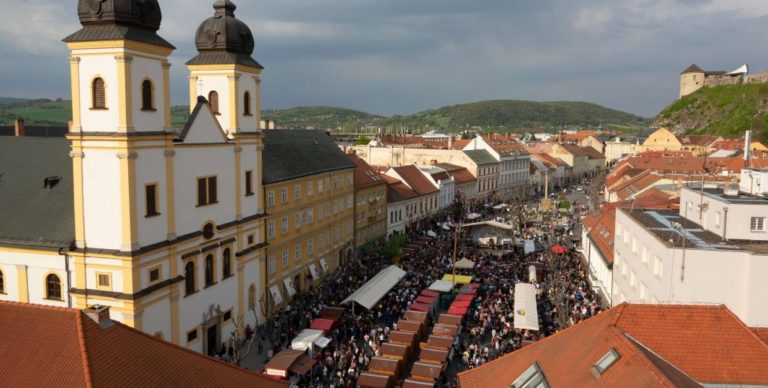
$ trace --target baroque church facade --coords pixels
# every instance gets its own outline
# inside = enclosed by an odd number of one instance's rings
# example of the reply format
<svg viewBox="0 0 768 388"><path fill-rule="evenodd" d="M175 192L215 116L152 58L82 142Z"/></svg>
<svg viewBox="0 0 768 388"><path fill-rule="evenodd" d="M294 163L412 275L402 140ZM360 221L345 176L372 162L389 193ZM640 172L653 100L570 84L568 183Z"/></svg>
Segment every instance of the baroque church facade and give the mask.
<svg viewBox="0 0 768 388"><path fill-rule="evenodd" d="M235 6L228 0L216 0L212 17L200 24L195 41L199 54L187 62L190 78L190 117L181 130L171 128L169 61L173 46L157 34L162 19L158 0L78 0L78 15L83 28L64 39L70 54L73 125L66 139L40 139L35 145L22 138L14 145L5 144L9 153L25 153L37 160L4 177L8 183L45 176L45 192L38 198L27 195L17 211L9 207L6 231L0 225L0 299L67 307L108 306L113 319L185 347L212 355L235 329L238 320L253 327L265 319L265 266L265 207L262 185L263 133L260 129L260 64L252 58L254 42L250 29L234 16ZM67 143L68 167L54 156ZM35 223L31 218L41 219L38 229L25 231L17 225ZM39 166L53 173L31 171Z"/></svg>

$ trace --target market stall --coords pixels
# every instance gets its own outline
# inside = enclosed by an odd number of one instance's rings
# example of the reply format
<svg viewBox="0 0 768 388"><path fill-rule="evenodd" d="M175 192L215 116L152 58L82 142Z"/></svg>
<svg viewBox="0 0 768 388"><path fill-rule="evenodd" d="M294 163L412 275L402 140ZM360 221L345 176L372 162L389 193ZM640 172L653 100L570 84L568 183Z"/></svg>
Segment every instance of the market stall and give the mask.
<svg viewBox="0 0 768 388"><path fill-rule="evenodd" d="M539 323L536 298L536 290L534 285L527 283L517 283L515 286L514 297L514 328L539 331Z"/></svg>
<svg viewBox="0 0 768 388"><path fill-rule="evenodd" d="M443 365L439 365L418 361L414 363L411 372L411 378L421 381L425 381L435 383L440 377L444 370L445 366Z"/></svg>
<svg viewBox="0 0 768 388"><path fill-rule="evenodd" d="M406 272L393 264L381 271L343 301L341 304L346 304L354 302L369 310L395 286L399 283L401 279L405 276Z"/></svg>
<svg viewBox="0 0 768 388"><path fill-rule="evenodd" d="M446 314L441 314L438 319L438 323L443 324L454 325L459 326L462 322L463 316L458 316Z"/></svg>
<svg viewBox="0 0 768 388"><path fill-rule="evenodd" d="M402 388L432 388L436 387L434 382L429 382L420 380L412 379L408 378L410 379L406 379L403 383Z"/></svg>
<svg viewBox="0 0 768 388"><path fill-rule="evenodd" d="M404 366L406 365L411 355L412 349L407 345L400 344L389 342L383 343L380 349L380 354L384 357L402 360Z"/></svg>
<svg viewBox="0 0 768 388"><path fill-rule="evenodd" d="M381 357L373 357L370 362L368 368L369 372L385 375L392 376L393 380L398 382L401 378L403 373L403 364L401 360L391 358Z"/></svg>
<svg viewBox="0 0 768 388"><path fill-rule="evenodd" d="M362 372L357 380L358 387L363 388L393 388L394 386L393 378L391 376L367 372Z"/></svg>

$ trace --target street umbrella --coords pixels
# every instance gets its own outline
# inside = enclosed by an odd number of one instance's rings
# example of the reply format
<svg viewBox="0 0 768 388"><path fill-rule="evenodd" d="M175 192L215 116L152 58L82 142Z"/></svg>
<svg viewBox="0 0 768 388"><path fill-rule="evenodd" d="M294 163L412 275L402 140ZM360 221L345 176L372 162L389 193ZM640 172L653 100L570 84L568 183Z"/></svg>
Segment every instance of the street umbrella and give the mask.
<svg viewBox="0 0 768 388"><path fill-rule="evenodd" d="M551 247L551 252L557 254L565 254L566 252L566 248L561 245L555 245Z"/></svg>

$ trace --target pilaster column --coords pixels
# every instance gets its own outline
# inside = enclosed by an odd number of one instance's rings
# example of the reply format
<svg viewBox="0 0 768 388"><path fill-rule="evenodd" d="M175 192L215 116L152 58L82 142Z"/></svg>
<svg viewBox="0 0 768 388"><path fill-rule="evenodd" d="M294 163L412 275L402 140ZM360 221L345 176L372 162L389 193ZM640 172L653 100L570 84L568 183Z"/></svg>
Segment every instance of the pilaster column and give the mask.
<svg viewBox="0 0 768 388"><path fill-rule="evenodd" d="M80 70L79 66L81 58L76 56L71 56L69 59L70 65L72 100L72 126L70 130L72 132L81 132L81 103L80 80Z"/></svg>
<svg viewBox="0 0 768 388"><path fill-rule="evenodd" d="M132 111L133 106L132 91L132 68L131 64L134 58L130 56L123 55L114 57L117 63L118 81L118 111L119 117L118 132L133 132Z"/></svg>

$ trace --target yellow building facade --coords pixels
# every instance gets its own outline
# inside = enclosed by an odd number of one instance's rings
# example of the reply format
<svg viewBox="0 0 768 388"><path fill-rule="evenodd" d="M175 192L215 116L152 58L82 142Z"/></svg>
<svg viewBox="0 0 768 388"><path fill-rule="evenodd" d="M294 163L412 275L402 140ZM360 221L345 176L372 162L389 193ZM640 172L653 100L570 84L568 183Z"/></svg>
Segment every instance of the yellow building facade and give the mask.
<svg viewBox="0 0 768 388"><path fill-rule="evenodd" d="M265 130L264 193L267 214L266 225L266 291L271 297L266 310L268 314L280 309L297 293L301 292L337 268L340 263L352 256L354 225L354 166L328 136L319 131L289 130ZM302 151L307 152L303 157L295 154Z"/></svg>
<svg viewBox="0 0 768 388"><path fill-rule="evenodd" d="M357 166L355 170L354 191L355 222L354 231L354 245L357 250L376 240L385 238L387 233L387 184L372 167L355 154L347 154L351 161Z"/></svg>
<svg viewBox="0 0 768 388"><path fill-rule="evenodd" d="M682 149L682 144L675 134L665 128L660 128L654 132L643 142L641 151L678 151Z"/></svg>

